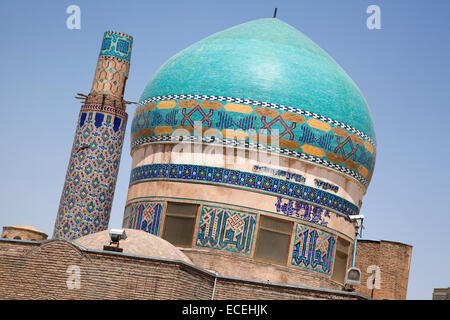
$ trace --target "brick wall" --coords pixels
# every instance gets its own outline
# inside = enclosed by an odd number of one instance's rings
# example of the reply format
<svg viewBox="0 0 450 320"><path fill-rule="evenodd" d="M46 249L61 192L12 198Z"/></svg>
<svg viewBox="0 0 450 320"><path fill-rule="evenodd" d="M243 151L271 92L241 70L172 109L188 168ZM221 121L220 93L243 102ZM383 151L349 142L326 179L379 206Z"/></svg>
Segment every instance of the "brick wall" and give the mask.
<svg viewBox="0 0 450 320"><path fill-rule="evenodd" d="M210 300L213 292L215 277L214 273L177 261L84 249L65 240L55 240L36 242L2 239L0 243L0 299L179 299ZM215 299L365 299L365 297L357 294L334 290L322 290L311 288L218 276L216 280ZM67 282L73 274L66 272L70 266L78 266L80 273L80 289L68 289Z"/></svg>
<svg viewBox="0 0 450 320"><path fill-rule="evenodd" d="M350 300L365 299L364 297L344 292L341 294L331 293L334 291L327 292L327 290L316 290L304 288L300 290L296 286L283 285L265 284L259 281L258 282L244 281L241 279L225 278L225 277L219 280L216 287L215 299L220 300L246 300L257 299L266 300L321 300Z"/></svg>
<svg viewBox="0 0 450 320"><path fill-rule="evenodd" d="M344 285L331 279L330 276L313 271L298 267L289 267L270 263L240 255L220 250L208 249L184 248L180 250L189 257L196 266L210 270L218 271L221 275L234 276L238 275L240 278L264 280L275 282L291 284L300 284L305 286L334 289L335 290L342 290Z"/></svg>
<svg viewBox="0 0 450 320"><path fill-rule="evenodd" d="M358 240L357 247L357 253L355 262L355 266L360 269L362 274L361 285L356 291L369 297L377 299L392 299L401 300L406 299L408 281L412 249L410 245L389 241ZM379 289L372 290L368 286L367 281L375 271L368 272L369 266L378 266L380 270L380 276ZM376 268L372 267L373 271Z"/></svg>

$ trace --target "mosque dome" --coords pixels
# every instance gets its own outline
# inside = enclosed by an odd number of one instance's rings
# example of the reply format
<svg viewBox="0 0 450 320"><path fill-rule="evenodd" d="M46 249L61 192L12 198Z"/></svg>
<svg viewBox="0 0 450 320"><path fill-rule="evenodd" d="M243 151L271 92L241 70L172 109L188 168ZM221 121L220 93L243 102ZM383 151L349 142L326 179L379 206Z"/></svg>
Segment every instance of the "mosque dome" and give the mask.
<svg viewBox="0 0 450 320"><path fill-rule="evenodd" d="M48 236L43 232L31 226L26 225L22 226L4 226L3 231L1 237L6 238L20 240L24 240L39 241L46 240Z"/></svg>
<svg viewBox="0 0 450 320"><path fill-rule="evenodd" d="M214 34L183 50L165 63L147 85L141 97L141 101L157 96L189 94L196 95L208 95L239 98L297 107L343 122L360 130L375 140L374 128L368 106L358 87L337 63L323 50L306 36L288 24L278 19L266 18L248 22Z"/></svg>
<svg viewBox="0 0 450 320"><path fill-rule="evenodd" d="M189 258L178 249L167 241L161 238L141 230L125 229L127 237L125 240L120 240L120 246L125 254L130 254L144 256L178 260L191 264L193 264ZM95 233L84 236L75 240L76 243L86 248L99 250L103 250L103 245L109 245L110 239L109 230L105 230L100 232Z"/></svg>
<svg viewBox="0 0 450 320"><path fill-rule="evenodd" d="M251 21L214 34L186 48L168 60L156 73L144 89L132 127L132 149L148 141L140 139L146 136L157 136L159 131L167 135L167 122L163 130L154 130L162 120L175 118L165 115L151 114L146 126L143 119L139 119L139 114L149 110L148 103L161 102L165 100L194 99L199 103L199 99L243 104L240 117L235 113L221 116L230 118L237 125L230 129L249 129L248 123L253 120L248 117L244 119L243 114L250 114L244 105L252 105L255 109L259 106L277 110L277 115L283 116L280 111L286 111L283 119L293 119L301 117L295 129L289 131L288 141L281 141L280 146L286 150L282 155L303 154L303 160L310 160L314 157L313 162L336 169L356 177L366 188L371 178L375 161L375 131L368 105L358 87L339 65L321 48L295 28L278 19L269 18ZM306 121L311 128L329 132L333 135L342 137L330 145L325 137L320 144L320 137L312 138L306 133L302 141L299 122ZM349 136L354 145L347 144L339 146ZM258 115L276 115L273 111L266 112L261 111ZM205 125L212 128L221 121L213 121ZM289 127L289 123L279 129L283 130ZM171 104L164 101L164 109ZM300 137L293 137L296 129ZM183 123L176 124L183 126L187 122L180 119ZM255 129L260 130L262 126L255 125ZM219 131L223 130L225 126L220 126ZM317 123L317 119L324 123Z"/></svg>
<svg viewBox="0 0 450 320"><path fill-rule="evenodd" d="M123 227L143 230L159 236L177 246L199 267L217 271L224 275L297 284L338 288L343 284L355 235L355 226L349 216L359 215L363 197L371 179L376 157L375 132L368 105L355 83L329 55L296 29L277 19L259 19L230 28L199 41L168 60L156 73L145 88L134 114L131 129L131 154L133 159Z"/></svg>

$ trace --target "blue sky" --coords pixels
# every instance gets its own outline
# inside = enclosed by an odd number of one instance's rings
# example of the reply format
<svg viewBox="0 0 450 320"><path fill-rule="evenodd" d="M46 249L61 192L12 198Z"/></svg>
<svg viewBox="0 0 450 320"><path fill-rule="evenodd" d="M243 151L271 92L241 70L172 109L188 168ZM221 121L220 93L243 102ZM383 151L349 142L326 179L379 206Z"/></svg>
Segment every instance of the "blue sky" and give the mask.
<svg viewBox="0 0 450 320"><path fill-rule="evenodd" d="M430 299L434 287L450 287L450 216L448 200L450 196L450 171L448 166L450 155L450 79L450 1L362 0L242 1L170 1L99 1L18 1L2 2L0 13L0 35L2 39L0 90L0 137L0 225L31 225L51 235L63 185L80 105L73 97L78 92L89 93L103 33L107 29L127 33L134 37L131 69L124 99L137 101L154 72L170 57L191 44L213 33L250 20L272 16L274 8L278 6L278 17L303 32L332 56L359 86L370 106L377 134L377 160L373 179L363 202L361 213L365 215L364 238L392 240L413 245L413 250L407 299ZM130 128L129 122L109 227L120 227L127 193L131 163L129 138ZM66 7L76 3L81 9L81 30L66 29ZM366 7L377 4L381 9L381 30L368 30L366 26ZM127 108L131 118L134 106Z"/></svg>

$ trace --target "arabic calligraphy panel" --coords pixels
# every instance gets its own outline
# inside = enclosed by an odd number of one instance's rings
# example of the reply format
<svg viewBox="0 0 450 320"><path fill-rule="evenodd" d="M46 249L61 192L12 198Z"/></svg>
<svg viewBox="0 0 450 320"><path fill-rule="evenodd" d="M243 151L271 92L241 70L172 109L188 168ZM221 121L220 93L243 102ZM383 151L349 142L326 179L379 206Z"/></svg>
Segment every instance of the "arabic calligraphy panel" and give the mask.
<svg viewBox="0 0 450 320"><path fill-rule="evenodd" d="M296 229L291 265L300 267L326 274L330 274L332 269L333 256L336 240L336 236L321 230L317 229L298 223L297 222L295 229Z"/></svg>
<svg viewBox="0 0 450 320"><path fill-rule="evenodd" d="M138 203L134 203L128 206L129 214L130 217L129 228L134 229L143 230L152 234L158 235L162 211L164 204L163 202L140 202Z"/></svg>
<svg viewBox="0 0 450 320"><path fill-rule="evenodd" d="M257 214L217 207L203 206L202 207L196 242L196 245L200 247L207 247L222 250L250 255L252 250L253 238L255 230Z"/></svg>

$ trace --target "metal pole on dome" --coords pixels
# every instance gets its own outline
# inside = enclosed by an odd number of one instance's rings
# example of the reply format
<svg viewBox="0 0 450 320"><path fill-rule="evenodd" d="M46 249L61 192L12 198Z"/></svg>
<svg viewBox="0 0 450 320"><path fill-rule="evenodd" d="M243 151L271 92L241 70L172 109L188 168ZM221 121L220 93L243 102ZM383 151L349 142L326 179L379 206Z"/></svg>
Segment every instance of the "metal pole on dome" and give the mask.
<svg viewBox="0 0 450 320"><path fill-rule="evenodd" d="M276 18L277 12L277 8L275 8L273 18Z"/></svg>

